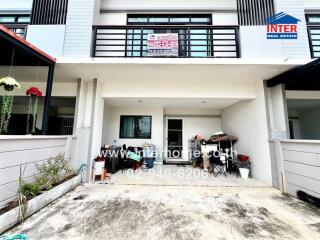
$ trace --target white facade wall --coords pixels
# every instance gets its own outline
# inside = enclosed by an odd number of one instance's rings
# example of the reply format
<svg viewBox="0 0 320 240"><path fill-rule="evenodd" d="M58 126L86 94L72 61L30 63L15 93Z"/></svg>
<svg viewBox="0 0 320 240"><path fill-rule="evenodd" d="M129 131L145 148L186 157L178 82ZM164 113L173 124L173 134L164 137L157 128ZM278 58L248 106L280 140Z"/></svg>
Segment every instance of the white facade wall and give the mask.
<svg viewBox="0 0 320 240"><path fill-rule="evenodd" d="M64 51L64 57L90 57L91 53L92 26L94 21L94 15L100 12L95 12L96 8L95 4L95 0L69 0L68 5L68 13L66 23L66 29Z"/></svg>
<svg viewBox="0 0 320 240"><path fill-rule="evenodd" d="M193 139L196 135L200 135L201 137L205 139L209 139L215 132L221 131L222 127L221 126L221 116L210 117L210 116L203 117L203 116L183 116L176 115L176 118L182 118L183 120L183 160L185 161L189 161L190 159L190 151L189 153L190 146L189 144L191 139ZM165 144L167 144L166 141L166 137L165 140ZM167 131L167 129L165 126L165 130ZM173 118L175 117L170 117Z"/></svg>
<svg viewBox="0 0 320 240"><path fill-rule="evenodd" d="M65 25L28 25L27 39L25 39L43 51L56 58L58 57L62 57L63 56L63 52L65 36Z"/></svg>
<svg viewBox="0 0 320 240"><path fill-rule="evenodd" d="M138 80L128 79L130 81L109 81L103 85L102 97L107 98L113 98L122 97L126 98L130 97L151 98L191 98L197 98L204 99L206 98L249 99L255 98L254 84L237 84L209 83L200 81L192 83L187 83L175 82L174 76L168 83L166 79L157 81L145 79Z"/></svg>
<svg viewBox="0 0 320 240"><path fill-rule="evenodd" d="M100 14L100 18L99 25L126 25L127 23L127 13L125 13L119 12L121 13L115 12L117 13L102 13Z"/></svg>
<svg viewBox="0 0 320 240"><path fill-rule="evenodd" d="M304 6L305 10L309 11L310 10L315 10L320 11L320 2L317 0L304 0L303 3L304 1Z"/></svg>
<svg viewBox="0 0 320 240"><path fill-rule="evenodd" d="M31 10L32 6L32 0L13 0L15 1L9 0L1 0L0 3L1 3L0 10L2 9L11 10Z"/></svg>
<svg viewBox="0 0 320 240"><path fill-rule="evenodd" d="M52 92L51 96L54 97L77 97L77 82L53 82ZM39 88L40 92L41 90L44 96L46 92L46 82L22 82L21 80L20 85L20 89L15 89L14 91L14 95L17 96L26 96L26 89L30 88L31 86Z"/></svg>
<svg viewBox="0 0 320 240"><path fill-rule="evenodd" d="M158 150L163 150L163 108L157 107L152 108L146 107L129 108L123 107L115 107L105 106L104 122L103 127L102 144L112 145L113 140L116 140L118 146L122 146L124 143L128 146L141 147L145 143L151 143L155 145ZM120 127L120 115L148 115L152 116L152 126L151 139L119 139ZM107 100L106 103L107 106Z"/></svg>
<svg viewBox="0 0 320 240"><path fill-rule="evenodd" d="M256 85L256 89L257 99L246 101L242 101L222 110L222 130L232 135L237 136L239 140L234 147L238 153L249 155L252 162L252 171L253 177L261 181L270 185L272 184L271 165L269 148L268 137L268 126L265 88L263 82L259 81Z"/></svg>
<svg viewBox="0 0 320 240"><path fill-rule="evenodd" d="M267 26L240 26L241 46L241 57L245 59L257 59L261 58L266 59L284 59L285 55L282 48L282 41L278 40L267 40Z"/></svg>
<svg viewBox="0 0 320 240"><path fill-rule="evenodd" d="M102 145L111 145L115 139L118 146L127 145L125 146L142 147L144 143L150 143L155 145L157 150L161 153L164 149L163 139L164 133L163 111L164 109L160 107L156 107L152 108L148 107L139 107L135 108L121 107L112 107L107 104L108 103L106 100L104 108L103 124L102 139ZM151 139L119 139L120 129L120 115L145 115L152 116L152 120ZM159 154L158 160L162 161L163 156Z"/></svg>
<svg viewBox="0 0 320 240"><path fill-rule="evenodd" d="M304 0L275 0L275 6L276 12L284 12L295 17L301 20L299 24L298 40L281 40L282 46L283 56L286 58L299 58L303 59L310 58L310 53L308 35L306 25L304 6Z"/></svg>

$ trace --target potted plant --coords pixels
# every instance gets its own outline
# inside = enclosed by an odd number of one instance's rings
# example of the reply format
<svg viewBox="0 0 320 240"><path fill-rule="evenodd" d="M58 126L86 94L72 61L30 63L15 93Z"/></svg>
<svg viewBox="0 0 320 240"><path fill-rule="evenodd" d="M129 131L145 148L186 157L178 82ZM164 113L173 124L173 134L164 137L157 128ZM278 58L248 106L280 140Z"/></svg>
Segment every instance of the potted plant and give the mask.
<svg viewBox="0 0 320 240"><path fill-rule="evenodd" d="M8 132L8 128L11 115L14 98L13 93L12 93L15 88L20 88L20 84L13 78L9 77L5 77L0 79L0 86L1 88L2 86L4 91L2 96L1 97L1 103L0 124L0 134L6 133Z"/></svg>
<svg viewBox="0 0 320 240"><path fill-rule="evenodd" d="M39 98L43 96L42 92L36 87L29 87L31 88L27 89L26 94L28 96L30 96L29 99L28 111L27 126L26 132L29 133L35 134L36 130L36 118L38 113L39 105ZM32 116L31 129L31 131L29 130L30 126L30 116Z"/></svg>

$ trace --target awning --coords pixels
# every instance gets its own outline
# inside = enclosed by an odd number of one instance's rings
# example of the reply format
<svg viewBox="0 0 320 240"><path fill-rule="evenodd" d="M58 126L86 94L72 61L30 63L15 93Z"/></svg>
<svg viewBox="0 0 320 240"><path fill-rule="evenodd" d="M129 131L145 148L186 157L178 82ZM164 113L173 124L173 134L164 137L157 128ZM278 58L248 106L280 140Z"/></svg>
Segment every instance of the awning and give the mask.
<svg viewBox="0 0 320 240"><path fill-rule="evenodd" d="M291 70L285 72L272 78L267 81L267 85L268 87L272 87L279 84L285 84L285 89L288 90L320 90L320 59L311 62L303 66L297 67Z"/></svg>
<svg viewBox="0 0 320 240"><path fill-rule="evenodd" d="M20 37L8 29L1 25L0 26L0 66L48 66L48 72L46 92L45 96L43 117L42 126L42 134L47 134L49 111L50 103L54 70L56 59L54 58ZM1 78L6 76L0 76Z"/></svg>

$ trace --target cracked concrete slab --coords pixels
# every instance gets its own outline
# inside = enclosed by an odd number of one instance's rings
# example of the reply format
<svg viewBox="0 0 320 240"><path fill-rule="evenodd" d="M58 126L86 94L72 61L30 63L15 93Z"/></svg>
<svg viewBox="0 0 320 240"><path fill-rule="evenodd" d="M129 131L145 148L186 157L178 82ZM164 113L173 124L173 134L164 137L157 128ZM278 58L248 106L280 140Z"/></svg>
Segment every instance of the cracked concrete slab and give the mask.
<svg viewBox="0 0 320 240"><path fill-rule="evenodd" d="M9 231L9 234L26 233L31 240L56 239L148 239L281 239L320 239L320 210L294 198L283 195L278 191L267 186L254 184L251 186L247 184L240 186L227 186L221 187L213 185L196 186L186 185L167 186L156 182L152 184L140 185L136 182L132 185L128 183L112 180L112 184L87 184L80 186L57 201L43 209L28 219L22 224Z"/></svg>

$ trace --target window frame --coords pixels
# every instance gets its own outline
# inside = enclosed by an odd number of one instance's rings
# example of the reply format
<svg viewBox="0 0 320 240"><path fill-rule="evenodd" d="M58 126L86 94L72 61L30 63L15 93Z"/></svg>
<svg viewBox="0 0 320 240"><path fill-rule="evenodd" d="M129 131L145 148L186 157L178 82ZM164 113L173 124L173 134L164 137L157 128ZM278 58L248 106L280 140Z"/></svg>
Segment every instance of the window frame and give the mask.
<svg viewBox="0 0 320 240"><path fill-rule="evenodd" d="M320 22L310 22L309 19L311 17L319 17L320 19L320 13L314 13L312 14L307 14L305 15L306 19L306 24L309 26L316 26L320 25Z"/></svg>
<svg viewBox="0 0 320 240"><path fill-rule="evenodd" d="M156 14L127 14L127 25L212 25L212 14L158 14L154 13ZM157 18L155 17L162 18L166 18L169 20L165 22L150 22L150 18ZM147 18L147 22L131 22L130 23L129 18ZM209 20L210 21L204 22L192 22L192 17L197 18L208 18ZM190 20L187 22L171 22L170 20L175 18L187 18Z"/></svg>
<svg viewBox="0 0 320 240"><path fill-rule="evenodd" d="M152 116L150 115L120 115L119 130L119 138L122 139L152 139ZM122 127L123 119L127 117L131 117L138 118L146 117L150 119L150 124L149 128L150 134L149 133L148 137L141 137L137 136L131 137L123 136L121 131L122 129ZM135 129L134 132L136 132Z"/></svg>
<svg viewBox="0 0 320 240"><path fill-rule="evenodd" d="M316 49L315 48L315 47L319 48L319 45L313 43L316 42L320 42L320 39L313 39L313 36L316 35L320 36L319 35L318 33L314 33L311 31L316 30L320 30L320 22L310 22L309 19L311 17L315 17L315 16L320 18L320 13L314 13L310 14L305 14L307 28L308 30L308 35L309 45L311 57L312 59L319 58L320 56L320 51Z"/></svg>
<svg viewBox="0 0 320 240"><path fill-rule="evenodd" d="M0 20L0 24L28 24L30 23L31 15L29 14L0 14L0 17L10 17L14 18L14 21L10 22L1 22ZM27 22L19 22L19 18L21 17L29 17L29 21Z"/></svg>

